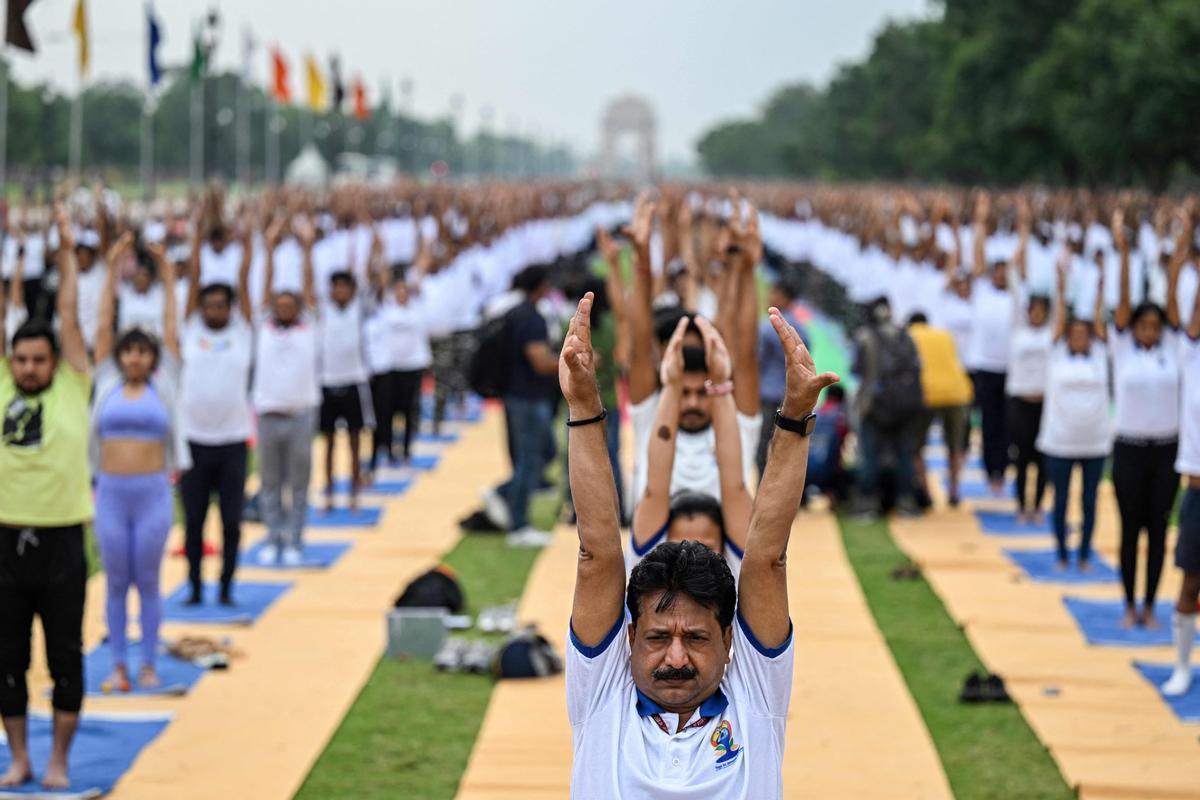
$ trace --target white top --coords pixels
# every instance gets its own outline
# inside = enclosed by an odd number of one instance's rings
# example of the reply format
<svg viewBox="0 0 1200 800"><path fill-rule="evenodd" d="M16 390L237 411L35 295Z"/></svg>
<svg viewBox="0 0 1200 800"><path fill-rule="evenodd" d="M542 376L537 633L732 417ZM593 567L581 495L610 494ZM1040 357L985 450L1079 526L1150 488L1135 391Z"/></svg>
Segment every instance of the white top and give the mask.
<svg viewBox="0 0 1200 800"><path fill-rule="evenodd" d="M1008 370L1010 337L1012 316L1012 299L1007 291L996 289L989 280L978 278L974 281L971 295L972 325L968 364L971 369L999 373Z"/></svg>
<svg viewBox="0 0 1200 800"><path fill-rule="evenodd" d="M77 281L77 317L84 341L89 350L94 348L99 322L99 304L105 287L107 270L103 261L98 257L88 271L79 270Z"/></svg>
<svg viewBox="0 0 1200 800"><path fill-rule="evenodd" d="M253 346L253 331L239 313L235 312L223 329L210 329L199 314L193 314L182 327L180 343L183 362L181 382L180 415L184 436L187 440L206 445L232 444L246 441L252 434L249 393Z"/></svg>
<svg viewBox="0 0 1200 800"><path fill-rule="evenodd" d="M423 370L429 368L433 361L430 343L428 318L422 305L418 300L411 300L403 306L393 303L385 304L387 332L394 368L403 371Z"/></svg>
<svg viewBox="0 0 1200 800"><path fill-rule="evenodd" d="M322 302L318 324L319 350L321 385L328 387L341 387L360 384L366 381L368 376L363 339L363 329L364 317L362 303L352 299L344 308L331 301Z"/></svg>
<svg viewBox="0 0 1200 800"><path fill-rule="evenodd" d="M1175 467L1176 471L1186 476L1200 476L1200 340L1194 340L1182 334L1179 338L1179 355L1182 383L1182 406L1179 447Z"/></svg>
<svg viewBox="0 0 1200 800"><path fill-rule="evenodd" d="M317 335L315 322L305 313L291 326L280 326L270 316L264 315L258 327L256 340L252 395L254 407L260 414L271 412L293 414L315 408L320 402L317 368Z"/></svg>
<svg viewBox="0 0 1200 800"><path fill-rule="evenodd" d="M670 495L685 489L707 494L719 500L721 496L719 470L717 465L715 433L711 426L695 434L678 429ZM643 401L631 406L630 413L634 433L635 453L633 496L638 502L644 493L648 480L648 450L661 392L656 392ZM759 415L748 416L738 412L737 417L742 455L744 477L747 486L755 486L754 476L757 448L763 420Z"/></svg>
<svg viewBox="0 0 1200 800"><path fill-rule="evenodd" d="M45 269L45 257L46 241L42 234L34 232L29 232L25 234L23 269L22 274L25 279L35 279L43 276ZM4 240L2 253L0 253L0 274L6 279L11 278L14 273L20 244L16 236L8 235Z"/></svg>
<svg viewBox="0 0 1200 800"><path fill-rule="evenodd" d="M243 248L241 242L229 242L219 253L207 243L203 244L200 249L200 263L201 287L216 283L222 283L236 288L243 255Z"/></svg>
<svg viewBox="0 0 1200 800"><path fill-rule="evenodd" d="M975 368L971 361L971 345L973 322L971 302L946 289L939 297L930 321L936 326L949 330L954 337L959 358L968 371Z"/></svg>
<svg viewBox="0 0 1200 800"><path fill-rule="evenodd" d="M1064 458L1086 458L1104 456L1110 452L1112 438L1108 391L1108 362L1105 348L1094 341L1086 355L1072 356L1065 342L1059 341L1053 346L1049 362L1047 385L1040 430L1036 445L1038 450L1049 456Z"/></svg>
<svg viewBox="0 0 1200 800"><path fill-rule="evenodd" d="M1006 378L1006 394L1015 397L1038 397L1045 396L1048 364L1053 343L1053 331L1048 323L1036 328L1026 323L1015 327L1012 334L1010 346L1010 360Z"/></svg>
<svg viewBox="0 0 1200 800"><path fill-rule="evenodd" d="M129 283L122 283L118 289L118 331L124 331L135 326L161 336L163 328L164 299L162 283L155 282L144 292L139 292Z"/></svg>
<svg viewBox="0 0 1200 800"><path fill-rule="evenodd" d="M658 800L765 800L782 797L782 761L793 672L794 650L792 636L777 650L762 647L738 613L732 625L730 660L717 694L705 701L678 734L678 716L663 710L638 692L630 671L631 651L627 634L628 616L618 621L603 643L594 648L584 647L570 631L565 663L568 716L572 726L574 751L571 796L580 800L596 798L654 798ZM664 732L656 721L656 715L671 733Z"/></svg>
<svg viewBox="0 0 1200 800"><path fill-rule="evenodd" d="M1135 439L1171 439L1179 434L1180 374L1178 332L1165 327L1158 347L1147 349L1137 345L1131 326L1122 332L1110 326L1109 341L1113 362L1117 436Z"/></svg>

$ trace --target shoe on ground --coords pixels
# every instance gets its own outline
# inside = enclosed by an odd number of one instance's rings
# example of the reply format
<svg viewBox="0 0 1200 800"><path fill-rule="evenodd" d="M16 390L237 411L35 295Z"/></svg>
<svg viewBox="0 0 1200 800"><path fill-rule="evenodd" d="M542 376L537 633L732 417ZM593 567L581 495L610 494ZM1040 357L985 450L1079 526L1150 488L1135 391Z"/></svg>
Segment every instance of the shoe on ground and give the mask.
<svg viewBox="0 0 1200 800"><path fill-rule="evenodd" d="M473 533L500 533L506 529L501 528L491 521L484 511L478 510L467 517L459 521L459 526L464 532Z"/></svg>
<svg viewBox="0 0 1200 800"><path fill-rule="evenodd" d="M303 555L301 549L297 547L289 547L284 547L281 558L283 566L294 567L300 566L303 562Z"/></svg>
<svg viewBox="0 0 1200 800"><path fill-rule="evenodd" d="M462 659L462 670L477 674L486 674L491 672L492 664L499 650L498 646L482 640L477 640L468 647Z"/></svg>
<svg viewBox="0 0 1200 800"><path fill-rule="evenodd" d="M497 490L493 487L486 490L482 494L485 515L496 527L502 530L506 530L512 527L511 513L507 503Z"/></svg>
<svg viewBox="0 0 1200 800"><path fill-rule="evenodd" d="M982 699L987 702L1010 703L1012 702L1003 680L999 675L993 674L988 674L983 682L982 689Z"/></svg>
<svg viewBox="0 0 1200 800"><path fill-rule="evenodd" d="M259 551L257 560L259 564L272 566L278 563L280 556L280 551L277 545L271 544L265 544Z"/></svg>
<svg viewBox="0 0 1200 800"><path fill-rule="evenodd" d="M433 664L436 670L444 672L457 672L462 670L463 659L469 647L469 641L460 637L451 637L446 639L442 646L433 658Z"/></svg>
<svg viewBox="0 0 1200 800"><path fill-rule="evenodd" d="M1164 696L1171 697L1178 697L1187 694L1191 688L1193 680L1193 674L1191 668L1185 669L1177 665L1168 680L1162 684L1161 691Z"/></svg>
<svg viewBox="0 0 1200 800"><path fill-rule="evenodd" d="M554 539L551 532L539 530L531 526L526 526L510 533L506 537L506 543L511 547L534 548L541 548L546 546Z"/></svg>
<svg viewBox="0 0 1200 800"><path fill-rule="evenodd" d="M973 671L965 680L959 695L959 701L965 703L978 703L983 701L983 687L984 681L978 671Z"/></svg>

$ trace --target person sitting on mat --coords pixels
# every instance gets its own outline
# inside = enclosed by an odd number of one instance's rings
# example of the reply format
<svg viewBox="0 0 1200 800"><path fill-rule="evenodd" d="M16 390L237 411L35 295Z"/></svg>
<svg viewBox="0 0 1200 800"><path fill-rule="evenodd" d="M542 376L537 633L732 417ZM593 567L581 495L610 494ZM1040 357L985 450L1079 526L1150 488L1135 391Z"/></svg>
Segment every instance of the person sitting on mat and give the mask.
<svg viewBox="0 0 1200 800"><path fill-rule="evenodd" d="M4 412L0 441L0 497L0 712L11 758L8 770L0 778L0 787L16 787L33 780L34 772L28 746L26 674L30 665L32 628L35 614L41 618L47 662L52 680L53 744L41 785L50 790L68 789L68 753L78 725L83 693L82 624L87 575L83 525L94 516L88 461L88 406L91 389L87 348L78 318L78 271L72 227L59 203L55 208L60 239L57 311L62 343L49 322L35 319L26 323L13 334L10 354L0 342L0 407ZM0 296L0 318L7 312Z"/></svg>
<svg viewBox="0 0 1200 800"><path fill-rule="evenodd" d="M729 387L730 359L723 340L713 324L701 317L681 317L664 351L660 367L661 389L652 438L647 451L648 483L635 511L627 557L627 569L631 569L662 541L694 540L725 556L736 579L739 574L752 503L751 495L745 484L736 406L731 391L709 391L710 387ZM689 409L701 396L708 400L716 446L716 459L721 491L721 500L703 492L684 490L671 494L670 487L676 453L676 440L686 395ZM684 335L693 328L698 329L704 344L703 348L684 346ZM695 378L690 383L702 390L684 392L684 376Z"/></svg>
<svg viewBox="0 0 1200 800"><path fill-rule="evenodd" d="M571 788L572 797L658 797L667 770L675 795L742 799L782 796L781 770L794 656L787 586L787 546L802 494L815 406L821 390L839 380L833 373L818 374L800 336L772 309L772 323L784 346L788 364L785 397L775 421L779 427L757 495L742 567L743 580L736 584L726 561L703 544L691 541L661 543L634 569L626 587L615 486L606 448L605 417L597 387L590 341L590 292L580 303L560 357L560 385L569 408L569 472L577 511L580 548L566 659L567 712L573 728L574 761Z"/></svg>

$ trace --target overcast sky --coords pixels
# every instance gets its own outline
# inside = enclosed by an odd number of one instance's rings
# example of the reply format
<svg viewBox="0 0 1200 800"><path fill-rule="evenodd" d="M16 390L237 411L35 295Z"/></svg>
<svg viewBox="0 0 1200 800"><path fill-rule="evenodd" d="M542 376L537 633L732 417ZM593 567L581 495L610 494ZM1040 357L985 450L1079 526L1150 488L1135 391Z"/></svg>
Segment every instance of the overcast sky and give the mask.
<svg viewBox="0 0 1200 800"><path fill-rule="evenodd" d="M565 141L580 154L597 150L599 118L609 100L630 92L647 98L658 114L660 157L691 160L696 140L717 120L752 114L776 86L795 80L826 81L839 63L863 57L875 32L889 19L909 19L929 13L927 0L731 0L722 4L692 0L428 0L298 0L157 0L155 5L165 38L160 57L169 66L189 59L191 24L213 5L222 11L222 37L217 56L220 66L234 68L241 63L243 29L251 28L261 44L251 64L254 80L266 81L269 47L277 44L292 63L292 93L302 91L300 57L310 51L325 65L331 52L341 54L344 74L362 73L375 99L386 78L397 96L400 79L410 77L417 114L447 114L455 92L464 95L463 121L469 132L479 127L483 108L493 108L493 126ZM92 38L92 80L119 78L146 81L144 0L87 0ZM12 52L17 81L48 81L66 90L77 86L75 40L68 33L75 0L36 0L26 16L40 51L35 56Z"/></svg>

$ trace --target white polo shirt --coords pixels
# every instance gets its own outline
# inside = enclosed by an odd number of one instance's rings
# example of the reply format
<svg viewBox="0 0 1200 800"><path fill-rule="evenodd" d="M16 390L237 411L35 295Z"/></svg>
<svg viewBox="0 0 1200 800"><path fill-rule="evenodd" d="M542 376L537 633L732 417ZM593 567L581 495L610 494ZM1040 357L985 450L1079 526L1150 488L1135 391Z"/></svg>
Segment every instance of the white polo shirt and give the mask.
<svg viewBox="0 0 1200 800"><path fill-rule="evenodd" d="M1147 350L1136 343L1131 326L1122 331L1111 325L1108 339L1113 361L1116 418L1115 431L1118 438L1169 440L1179 434L1180 376L1178 332L1165 326L1160 344Z"/></svg>
<svg viewBox="0 0 1200 800"><path fill-rule="evenodd" d="M1052 348L1047 375L1047 385L1040 428L1036 446L1044 455L1062 458L1089 458L1107 456L1111 450L1112 428L1109 412L1109 373L1106 349L1102 343L1093 341L1086 355L1071 355L1065 341L1058 341Z"/></svg>
<svg viewBox="0 0 1200 800"><path fill-rule="evenodd" d="M212 446L244 442L252 435L249 388L254 347L253 330L236 308L227 325L220 329L209 328L197 312L185 321L181 331L181 348L183 363L180 385L179 416L184 436L190 441Z"/></svg>
<svg viewBox="0 0 1200 800"><path fill-rule="evenodd" d="M755 638L738 611L732 627L731 659L717 693L703 703L680 733L677 715L662 710L636 688L631 673L627 612L598 647L587 648L570 632L566 658L567 712L573 729L574 754L571 797L581 800L600 798L671 800L776 800L782 797L782 762L794 659L792 635L779 649L765 649Z"/></svg>
<svg viewBox="0 0 1200 800"><path fill-rule="evenodd" d="M720 479L717 463L715 433L711 425L703 431L693 434L679 429L676 436L676 446L670 490L670 495L685 489L707 494L721 500ZM643 496L648 480L648 451L661 392L657 392L629 409L634 434L635 452L633 495L636 503ZM747 486L755 486L754 474L758 442L762 427L762 417L758 415L749 416L737 412L744 477Z"/></svg>
<svg viewBox="0 0 1200 800"><path fill-rule="evenodd" d="M1179 354L1183 388L1181 413L1180 440L1175 468L1177 472L1189 476L1200 476L1200 340L1195 340L1184 334L1179 337Z"/></svg>

